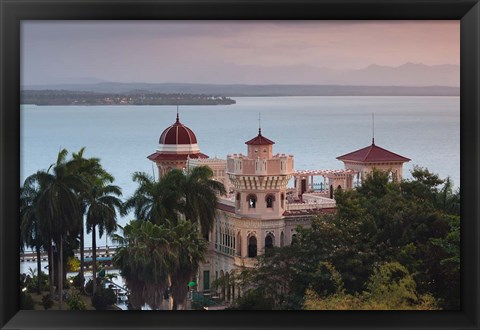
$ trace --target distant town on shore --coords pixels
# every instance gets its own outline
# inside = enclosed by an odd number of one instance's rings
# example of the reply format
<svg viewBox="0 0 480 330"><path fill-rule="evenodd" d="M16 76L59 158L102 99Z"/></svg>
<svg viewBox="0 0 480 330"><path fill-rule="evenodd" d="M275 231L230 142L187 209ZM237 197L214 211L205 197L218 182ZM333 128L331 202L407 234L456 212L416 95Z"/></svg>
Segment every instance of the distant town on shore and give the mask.
<svg viewBox="0 0 480 330"><path fill-rule="evenodd" d="M236 104L232 97L265 97L288 96L460 96L460 88L449 86L371 86L337 85L256 85L234 84L227 85L205 84L171 83L134 83L102 82L101 83L83 84L36 85L24 86L21 93L21 104L50 105L120 105L124 104L137 105L220 105Z"/></svg>
<svg viewBox="0 0 480 330"><path fill-rule="evenodd" d="M26 90L21 93L21 104L50 105L223 105L236 104L235 100L222 96L199 94L189 94L177 93L173 94L157 93L149 93L137 91L125 93L99 93L88 91L50 90Z"/></svg>

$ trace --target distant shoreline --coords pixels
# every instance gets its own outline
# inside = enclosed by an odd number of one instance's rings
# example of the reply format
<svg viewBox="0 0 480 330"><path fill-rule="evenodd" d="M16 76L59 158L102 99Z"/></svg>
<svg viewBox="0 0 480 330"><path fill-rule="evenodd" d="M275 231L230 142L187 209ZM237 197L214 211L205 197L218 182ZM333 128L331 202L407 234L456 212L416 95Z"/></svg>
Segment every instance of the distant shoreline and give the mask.
<svg viewBox="0 0 480 330"><path fill-rule="evenodd" d="M87 106L110 105L133 105L137 106L146 105L225 105L236 104L235 100L222 96L210 95L184 94L178 93L174 94L154 93L137 92L123 93L99 93L87 91L51 90L27 90L21 92L21 104L28 104L40 106L65 105L83 105Z"/></svg>
<svg viewBox="0 0 480 330"><path fill-rule="evenodd" d="M365 86L343 85L283 85L279 84L261 85L227 84L229 85L203 84L173 83L127 83L105 82L104 83L86 84L70 84L48 85L26 86L22 88L22 93L27 91L54 90L60 90L72 92L83 92L113 94L125 95L135 93L156 94L179 94L202 95L215 95L219 97L231 98L236 97L265 97L288 96L460 96L460 88L451 86Z"/></svg>

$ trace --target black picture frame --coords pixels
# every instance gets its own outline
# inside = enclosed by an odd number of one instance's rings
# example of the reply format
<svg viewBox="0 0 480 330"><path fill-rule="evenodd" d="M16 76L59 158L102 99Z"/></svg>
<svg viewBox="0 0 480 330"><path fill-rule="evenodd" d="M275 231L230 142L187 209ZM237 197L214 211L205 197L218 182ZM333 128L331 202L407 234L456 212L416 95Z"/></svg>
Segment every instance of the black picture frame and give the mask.
<svg viewBox="0 0 480 330"><path fill-rule="evenodd" d="M275 1L259 0L175 0L122 0L118 1L76 0L0 0L1 20L1 32L0 193L0 326L4 329L184 329L206 328L237 329L303 328L408 329L479 329L480 306L479 301L480 276L479 267L479 195L480 179L479 175L480 95L479 77L480 65L480 5L478 0L279 0ZM19 311L19 259L18 255L19 219L20 135L20 20L50 20L54 20L194 19L218 19L227 20L254 19L306 19L310 20L333 19L433 19L448 19L461 20L461 197L461 273L462 286L460 311L422 311L396 312L392 311L344 312L326 311L310 312L306 311L284 312L241 311L177 312L98 311L90 312L56 311Z"/></svg>

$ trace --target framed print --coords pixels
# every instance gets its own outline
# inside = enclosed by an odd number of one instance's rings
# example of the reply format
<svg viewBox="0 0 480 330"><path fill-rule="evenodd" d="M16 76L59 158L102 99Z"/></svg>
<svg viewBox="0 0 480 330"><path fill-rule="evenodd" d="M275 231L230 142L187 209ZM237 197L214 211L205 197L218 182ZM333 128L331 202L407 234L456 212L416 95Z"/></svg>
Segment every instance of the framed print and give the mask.
<svg viewBox="0 0 480 330"><path fill-rule="evenodd" d="M0 253L1 329L94 329L255 328L479 329L479 137L480 5L477 0L387 1L129 1L27 1L1 0L1 26Z"/></svg>

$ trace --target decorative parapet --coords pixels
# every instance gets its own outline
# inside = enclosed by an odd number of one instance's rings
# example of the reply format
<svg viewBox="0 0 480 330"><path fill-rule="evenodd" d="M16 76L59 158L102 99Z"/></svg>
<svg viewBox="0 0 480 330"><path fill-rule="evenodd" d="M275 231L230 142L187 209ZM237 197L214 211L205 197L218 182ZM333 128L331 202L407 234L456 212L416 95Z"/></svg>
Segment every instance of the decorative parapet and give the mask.
<svg viewBox="0 0 480 330"><path fill-rule="evenodd" d="M239 256L235 256L234 258L234 262L236 266L249 268L253 268L257 267L258 263L258 260L255 258L243 258Z"/></svg>
<svg viewBox="0 0 480 330"><path fill-rule="evenodd" d="M335 200L325 198L325 200L323 200L316 202L292 203L288 203L287 202L285 211L300 210L322 209L324 208L335 208L336 204Z"/></svg>
<svg viewBox="0 0 480 330"><path fill-rule="evenodd" d="M293 171L293 162L294 158L293 155L277 154L270 158L265 159L263 158L252 159L242 154L227 155L227 173L234 175L291 175Z"/></svg>
<svg viewBox="0 0 480 330"><path fill-rule="evenodd" d="M227 196L220 196L219 199L219 203L230 206L234 207L235 205L235 195L231 194Z"/></svg>
<svg viewBox="0 0 480 330"><path fill-rule="evenodd" d="M245 175L237 175L229 173L228 172L228 176L231 182L236 189L262 190L281 189L285 189L288 183L292 176L290 175L279 175L257 176L253 175L249 176Z"/></svg>

